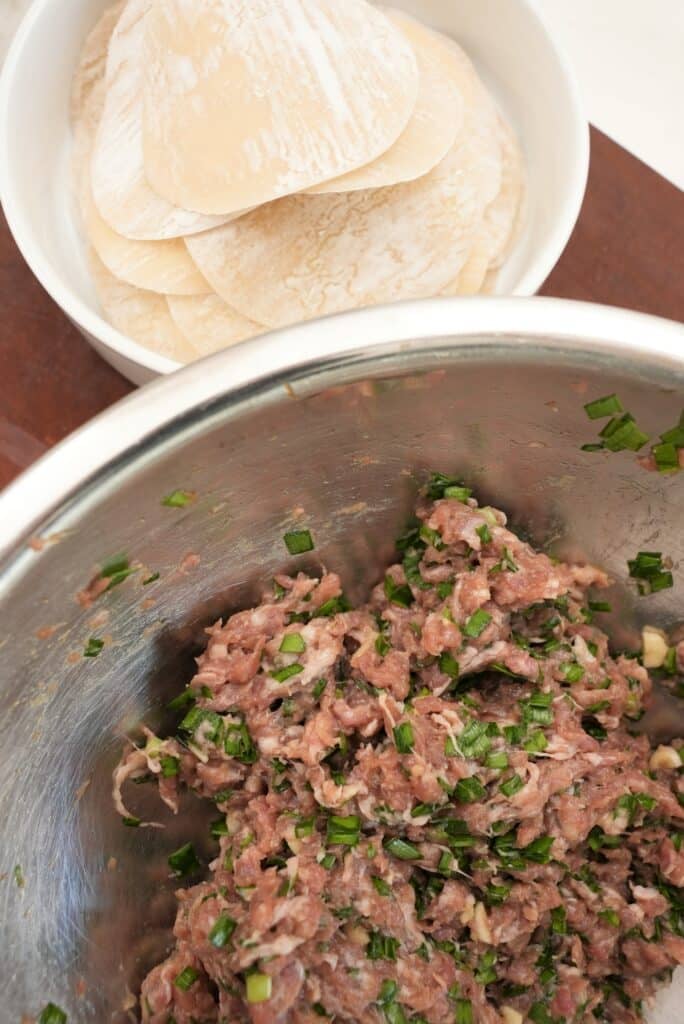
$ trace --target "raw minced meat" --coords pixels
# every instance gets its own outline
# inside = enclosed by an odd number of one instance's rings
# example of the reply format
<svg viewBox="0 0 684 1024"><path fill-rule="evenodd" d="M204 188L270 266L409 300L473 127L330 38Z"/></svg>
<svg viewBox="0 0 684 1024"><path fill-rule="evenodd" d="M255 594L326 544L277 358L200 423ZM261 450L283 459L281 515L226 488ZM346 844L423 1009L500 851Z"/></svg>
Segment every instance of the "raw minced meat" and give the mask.
<svg viewBox="0 0 684 1024"><path fill-rule="evenodd" d="M144 745L128 751L115 773L115 794L118 810L134 824L120 793L125 780L153 774L164 802L175 811L183 788L217 805L217 852L204 881L179 891L173 953L146 976L141 993L142 1020L151 1024L313 1024L322 1020L373 1024L503 1024L640 1020L643 1003L684 959L684 745L680 740L654 754L647 739L629 732L650 699L650 676L635 657L611 655L606 634L594 623L587 592L609 582L599 569L556 563L509 532L503 512L478 506L466 490L436 475L417 509L417 523L399 541L400 558L360 609L347 605L337 574L278 576L260 605L212 626L175 736L162 740L146 730ZM169 859L178 874L200 867L190 844Z"/></svg>

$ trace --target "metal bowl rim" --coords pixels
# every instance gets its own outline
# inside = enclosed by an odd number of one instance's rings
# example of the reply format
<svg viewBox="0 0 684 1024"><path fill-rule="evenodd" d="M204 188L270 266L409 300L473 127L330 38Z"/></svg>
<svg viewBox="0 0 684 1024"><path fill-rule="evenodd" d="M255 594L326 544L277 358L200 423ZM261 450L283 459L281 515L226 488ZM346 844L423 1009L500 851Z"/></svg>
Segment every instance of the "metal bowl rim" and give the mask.
<svg viewBox="0 0 684 1024"><path fill-rule="evenodd" d="M41 523L89 483L101 478L117 463L132 461L143 442L182 418L200 421L212 403L236 401L246 387L259 394L282 375L303 375L378 357L380 350L427 353L439 339L452 350L472 349L474 344L483 358L489 353L499 362L498 348L573 365L582 357L637 361L648 370L660 370L684 379L684 326L675 322L627 310L561 299L476 298L421 300L355 311L274 331L208 357L151 383L126 397L70 435L28 469L0 495L0 562L15 552Z"/></svg>

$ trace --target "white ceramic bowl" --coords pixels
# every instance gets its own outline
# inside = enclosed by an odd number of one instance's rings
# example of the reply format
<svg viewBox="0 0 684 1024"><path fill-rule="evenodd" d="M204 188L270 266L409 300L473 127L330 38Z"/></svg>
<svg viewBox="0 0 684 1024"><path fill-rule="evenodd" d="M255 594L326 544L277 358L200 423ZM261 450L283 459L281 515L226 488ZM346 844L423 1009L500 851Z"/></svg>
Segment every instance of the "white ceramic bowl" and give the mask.
<svg viewBox="0 0 684 1024"><path fill-rule="evenodd" d="M41 284L103 357L136 384L176 369L178 364L131 341L104 320L90 278L70 181L70 152L69 97L71 80L82 42L110 0L35 0L20 28L6 60L0 88L0 199L16 242ZM588 167L588 130L572 72L528 0L393 0L395 4L454 37L464 45L520 135L528 167L527 226L498 278L498 294L534 295L556 263L576 222L585 189Z"/></svg>

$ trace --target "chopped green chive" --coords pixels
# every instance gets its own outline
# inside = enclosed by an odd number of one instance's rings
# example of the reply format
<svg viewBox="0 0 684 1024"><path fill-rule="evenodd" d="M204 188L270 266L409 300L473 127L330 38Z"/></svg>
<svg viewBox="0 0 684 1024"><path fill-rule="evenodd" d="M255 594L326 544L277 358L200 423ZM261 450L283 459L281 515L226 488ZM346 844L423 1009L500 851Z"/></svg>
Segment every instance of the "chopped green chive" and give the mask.
<svg viewBox="0 0 684 1024"><path fill-rule="evenodd" d="M485 767L497 770L505 770L509 765L509 759L507 753L504 751L496 751L488 753L485 759Z"/></svg>
<svg viewBox="0 0 684 1024"><path fill-rule="evenodd" d="M230 723L225 725L224 738L224 748L225 752L243 764L247 765L255 763L258 758L258 750L251 737L245 723Z"/></svg>
<svg viewBox="0 0 684 1024"><path fill-rule="evenodd" d="M380 634L379 633L375 641L375 650L381 657L385 657L391 648L390 643L384 635Z"/></svg>
<svg viewBox="0 0 684 1024"><path fill-rule="evenodd" d="M492 538L491 532L487 523L485 523L480 526L476 528L476 532L480 538L482 544L487 544L491 542Z"/></svg>
<svg viewBox="0 0 684 1024"><path fill-rule="evenodd" d="M200 870L201 866L194 849L192 843L187 843L168 856L168 862L169 866L176 875L183 878Z"/></svg>
<svg viewBox="0 0 684 1024"><path fill-rule="evenodd" d="M91 658L97 657L104 648L104 642L101 638L90 637L84 649L83 654L84 657Z"/></svg>
<svg viewBox="0 0 684 1024"><path fill-rule="evenodd" d="M132 828L138 828L142 823L141 819L137 817L130 816L126 816L122 818L122 824L127 827Z"/></svg>
<svg viewBox="0 0 684 1024"><path fill-rule="evenodd" d="M315 819L312 815L311 817L301 818L295 827L295 836L298 838L305 838L310 836L313 834L315 826Z"/></svg>
<svg viewBox="0 0 684 1024"><path fill-rule="evenodd" d="M178 711L195 704L197 699L197 693L189 687L168 703L167 708L172 711Z"/></svg>
<svg viewBox="0 0 684 1024"><path fill-rule="evenodd" d="M486 797L486 789L475 775L470 777L459 780L454 789L454 796L457 801L461 803L473 803Z"/></svg>
<svg viewBox="0 0 684 1024"><path fill-rule="evenodd" d="M301 634L296 632L287 634L284 636L279 648L279 651L283 653L303 653L306 649L306 644Z"/></svg>
<svg viewBox="0 0 684 1024"><path fill-rule="evenodd" d="M463 629L464 634L471 638L478 638L488 626L492 619L491 615L482 609L478 609L466 622Z"/></svg>
<svg viewBox="0 0 684 1024"><path fill-rule="evenodd" d="M551 706L553 702L553 694L549 692L536 691L529 698L519 701L521 712L522 721L527 725L531 724L542 725L552 725L555 717Z"/></svg>
<svg viewBox="0 0 684 1024"><path fill-rule="evenodd" d="M575 662L565 662L560 667L561 671L568 682L572 683L580 681L584 675L584 670L581 665Z"/></svg>
<svg viewBox="0 0 684 1024"><path fill-rule="evenodd" d="M54 1003L50 1002L43 1009L38 1018L37 1024L66 1024L68 1018L66 1013Z"/></svg>
<svg viewBox="0 0 684 1024"><path fill-rule="evenodd" d="M174 978L174 985L183 992L187 992L195 983L199 976L199 972L194 968L190 966L187 966Z"/></svg>
<svg viewBox="0 0 684 1024"><path fill-rule="evenodd" d="M398 859L408 861L422 859L422 854L418 847L412 843L399 837L392 837L383 841L383 848Z"/></svg>
<svg viewBox="0 0 684 1024"><path fill-rule="evenodd" d="M598 916L612 927L618 928L620 925L620 918L618 912L611 908L600 910Z"/></svg>
<svg viewBox="0 0 684 1024"><path fill-rule="evenodd" d="M600 452L605 451L605 447L603 443L598 443L595 442L582 445L580 450L587 452Z"/></svg>
<svg viewBox="0 0 684 1024"><path fill-rule="evenodd" d="M453 485L445 487L443 497L449 499L454 499L464 503L472 494L472 490L461 485Z"/></svg>
<svg viewBox="0 0 684 1024"><path fill-rule="evenodd" d="M540 1001L538 1001L532 1005L529 1011L529 1018L536 1024L558 1024L551 1015L545 1003Z"/></svg>
<svg viewBox="0 0 684 1024"><path fill-rule="evenodd" d="M203 741L214 742L219 738L223 722L221 718L217 713L204 708L194 706L186 715L178 726L179 731L196 738L200 737Z"/></svg>
<svg viewBox="0 0 684 1024"><path fill-rule="evenodd" d="M621 416L613 418L600 432L605 448L614 452L625 450L638 451L648 442L649 436L640 430L635 423L634 418L630 413L625 413Z"/></svg>
<svg viewBox="0 0 684 1024"><path fill-rule="evenodd" d="M267 1001L271 998L272 990L272 977L266 974L256 972L246 976L246 995L248 1004L257 1004Z"/></svg>
<svg viewBox="0 0 684 1024"><path fill-rule="evenodd" d="M437 586L437 591L438 595L441 600L446 600L453 592L454 586L453 582L445 581L441 581Z"/></svg>
<svg viewBox="0 0 684 1024"><path fill-rule="evenodd" d="M525 734L525 727L521 725L508 725L503 727L504 736L507 742L512 746L518 746L522 741Z"/></svg>
<svg viewBox="0 0 684 1024"><path fill-rule="evenodd" d="M160 572L156 572L145 578L142 582L142 586L146 586L160 579Z"/></svg>
<svg viewBox="0 0 684 1024"><path fill-rule="evenodd" d="M301 673L305 667L299 663L295 662L295 663L277 670L273 670L269 674L274 680L280 683L287 681L290 678Z"/></svg>
<svg viewBox="0 0 684 1024"><path fill-rule="evenodd" d="M18 888L24 888L25 884L25 880L23 872L21 865L14 865L13 872L12 872L15 883Z"/></svg>
<svg viewBox="0 0 684 1024"><path fill-rule="evenodd" d="M526 752L532 754L540 753L546 750L548 746L548 740L544 733L539 730L536 730L529 734L529 735L523 742L523 747Z"/></svg>
<svg viewBox="0 0 684 1024"><path fill-rule="evenodd" d="M550 859L550 854L554 841L553 836L542 836L536 839L522 850L522 854L527 860L542 864L548 863Z"/></svg>
<svg viewBox="0 0 684 1024"><path fill-rule="evenodd" d="M380 1005L386 1005L394 1001L398 992L398 987L397 982L392 979L385 979L382 983L377 1001Z"/></svg>
<svg viewBox="0 0 684 1024"><path fill-rule="evenodd" d="M559 906L551 910L551 931L555 934L559 934L564 935L568 933L567 917L565 907Z"/></svg>
<svg viewBox="0 0 684 1024"><path fill-rule="evenodd" d="M327 686L327 679L322 678L315 684L312 690L312 695L314 700L319 700Z"/></svg>
<svg viewBox="0 0 684 1024"><path fill-rule="evenodd" d="M209 932L208 937L211 944L217 948L224 948L227 944L232 936L237 926L237 921L225 913L222 913L217 919Z"/></svg>
<svg viewBox="0 0 684 1024"><path fill-rule="evenodd" d="M173 491L162 499L162 506L173 508L181 508L186 506L193 501L196 495L192 492L185 490L179 489Z"/></svg>
<svg viewBox="0 0 684 1024"><path fill-rule="evenodd" d="M454 658L452 654L448 652L443 652L439 658L439 669L453 680L457 680L459 677L460 670L458 661Z"/></svg>
<svg viewBox="0 0 684 1024"><path fill-rule="evenodd" d="M211 822L210 829L211 838L218 839L229 834L228 826L226 820L222 817Z"/></svg>
<svg viewBox="0 0 684 1024"><path fill-rule="evenodd" d="M385 935L378 931L371 931L366 949L366 957L370 960L387 960L396 961L397 957L397 952L400 945L400 941L390 936Z"/></svg>
<svg viewBox="0 0 684 1024"><path fill-rule="evenodd" d="M466 725L458 737L458 746L464 757L474 759L480 758L488 752L492 744L489 734L489 723L472 719Z"/></svg>
<svg viewBox="0 0 684 1024"><path fill-rule="evenodd" d="M510 797L516 794L523 788L524 784L522 779L516 772L511 778L500 784L499 789L505 796Z"/></svg>
<svg viewBox="0 0 684 1024"><path fill-rule="evenodd" d="M413 603L413 596L410 587L406 584L397 584L390 575L386 575L384 583L384 591L386 596L390 602L399 606L407 608Z"/></svg>
<svg viewBox="0 0 684 1024"><path fill-rule="evenodd" d="M588 605L589 609L594 612L604 612L608 613L612 611L612 607L610 603L605 601L593 601L589 600Z"/></svg>
<svg viewBox="0 0 684 1024"><path fill-rule="evenodd" d="M473 1024L474 1018L472 1004L470 1000L466 998L457 998L454 1004L454 1024Z"/></svg>
<svg viewBox="0 0 684 1024"><path fill-rule="evenodd" d="M303 530L291 531L284 535L283 540L290 555L296 555L305 553L314 550L314 542L310 531L307 529Z"/></svg>
<svg viewBox="0 0 684 1024"><path fill-rule="evenodd" d="M592 420L609 417L617 413L622 413L624 409L617 395L611 394L587 403L584 407L588 417Z"/></svg>
<svg viewBox="0 0 684 1024"><path fill-rule="evenodd" d="M357 815L343 816L339 816L333 815L328 818L326 837L328 845L337 845L354 846L358 845L360 838L360 819Z"/></svg>
<svg viewBox="0 0 684 1024"><path fill-rule="evenodd" d="M679 471L680 467L679 462L679 452L675 445L669 442L653 445L652 452L658 472L665 473L670 473Z"/></svg>
<svg viewBox="0 0 684 1024"><path fill-rule="evenodd" d="M665 570L660 552L648 552L640 551L634 559L628 561L629 575L638 581L638 591L642 596L673 587L673 577L670 571Z"/></svg>
<svg viewBox="0 0 684 1024"><path fill-rule="evenodd" d="M497 885L490 883L485 890L485 895L487 903L491 905L499 905L505 902L511 891L512 885L506 884Z"/></svg>
<svg viewBox="0 0 684 1024"><path fill-rule="evenodd" d="M169 778L177 776L180 770L180 759L171 755L162 755L160 758L161 773L163 778Z"/></svg>
<svg viewBox="0 0 684 1024"><path fill-rule="evenodd" d="M497 958L495 951L489 949L480 959L475 977L476 981L481 985L486 986L493 983L497 980L497 973L495 969Z"/></svg>
<svg viewBox="0 0 684 1024"><path fill-rule="evenodd" d="M374 887L379 894L386 897L391 895L392 891L391 886L382 878L380 876L372 875L371 880Z"/></svg>
<svg viewBox="0 0 684 1024"><path fill-rule="evenodd" d="M412 726L410 722L404 722L393 728L393 735L395 744L398 752L402 754L407 754L412 752L414 744L414 735Z"/></svg>

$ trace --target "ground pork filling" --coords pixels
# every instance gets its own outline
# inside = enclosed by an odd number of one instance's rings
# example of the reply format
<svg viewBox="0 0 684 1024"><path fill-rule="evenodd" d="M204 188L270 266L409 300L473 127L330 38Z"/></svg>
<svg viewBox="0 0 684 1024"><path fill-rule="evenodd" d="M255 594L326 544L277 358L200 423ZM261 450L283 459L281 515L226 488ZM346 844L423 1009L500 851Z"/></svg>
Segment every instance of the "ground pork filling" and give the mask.
<svg viewBox="0 0 684 1024"><path fill-rule="evenodd" d="M115 774L115 801L128 824L140 825L123 804L123 783L152 776L165 803L176 811L183 788L216 805L216 853L205 880L179 890L174 949L144 980L140 999L142 1020L151 1024L368 1022L372 1024L504 1024L640 1020L647 999L684 959L684 740L656 750L629 729L649 701L650 677L636 658L611 654L588 591L608 585L599 569L556 563L509 532L503 512L477 504L457 483L435 475L419 505L416 522L398 542L399 557L364 606L353 610L343 596L338 575L277 577L260 605L214 625L193 681L176 702L181 717L176 734L163 740L146 730L143 744L127 752ZM191 884L202 872L190 837L169 860L172 870Z"/></svg>

